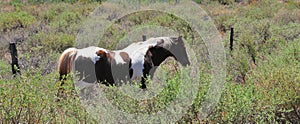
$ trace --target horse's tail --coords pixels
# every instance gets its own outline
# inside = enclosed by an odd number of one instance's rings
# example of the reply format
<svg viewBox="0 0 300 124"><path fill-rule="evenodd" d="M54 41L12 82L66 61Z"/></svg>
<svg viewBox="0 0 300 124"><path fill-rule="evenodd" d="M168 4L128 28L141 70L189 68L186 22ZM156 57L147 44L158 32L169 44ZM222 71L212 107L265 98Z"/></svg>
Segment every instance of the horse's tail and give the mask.
<svg viewBox="0 0 300 124"><path fill-rule="evenodd" d="M69 48L65 50L62 54L59 59L58 65L59 75L59 80L61 80L61 81L66 79L67 74L70 73L70 72L72 68L72 64L75 56L77 52L77 49L75 48Z"/></svg>

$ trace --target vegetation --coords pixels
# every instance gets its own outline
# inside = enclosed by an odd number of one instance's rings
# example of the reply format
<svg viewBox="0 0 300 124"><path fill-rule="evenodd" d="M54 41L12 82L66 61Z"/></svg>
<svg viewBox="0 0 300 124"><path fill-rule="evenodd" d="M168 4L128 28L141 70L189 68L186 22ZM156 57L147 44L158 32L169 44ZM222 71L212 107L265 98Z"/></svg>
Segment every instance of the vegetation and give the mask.
<svg viewBox="0 0 300 124"><path fill-rule="evenodd" d="M211 16L222 36L224 45L226 47L227 69L226 81L223 92L218 104L209 114L207 118L199 120L199 106L203 103L210 78L208 58L204 58L201 62L199 77L206 77L201 79L198 95L193 104L189 109L187 114L180 119L178 123L198 122L213 123L298 123L300 119L300 18L300 3L296 0L283 1L273 0L258 1L254 0L194 0ZM104 1L98 0L44 0L40 1L34 0L6 0L0 2L0 44L7 44L11 41L17 42L19 62L22 75L15 77L11 76L10 61L8 45L0 45L0 123L97 123L96 119L90 116L80 102L79 98L73 93L72 81L68 80L65 86L67 96L64 100L56 101L56 94L59 86L57 66L58 57L63 50L72 46L83 22L93 10L97 8ZM121 19L111 26L100 41L101 45L111 49L116 47L115 41L122 39L127 33L135 28L150 25L168 26L182 33L189 43L198 36L193 36L194 30L181 20L170 14L164 14L159 12L149 11L141 13L135 13ZM166 88L153 99L144 101L131 99L119 93L118 87L106 87L105 93L110 100L120 109L130 113L147 113L156 112L169 105L180 90L180 72L172 69L176 63L169 61L162 66L163 70L161 74L166 78ZM233 52L229 48L229 30L232 26L235 32ZM124 28L123 23L133 24ZM203 50L203 54L207 56L207 50Z"/></svg>

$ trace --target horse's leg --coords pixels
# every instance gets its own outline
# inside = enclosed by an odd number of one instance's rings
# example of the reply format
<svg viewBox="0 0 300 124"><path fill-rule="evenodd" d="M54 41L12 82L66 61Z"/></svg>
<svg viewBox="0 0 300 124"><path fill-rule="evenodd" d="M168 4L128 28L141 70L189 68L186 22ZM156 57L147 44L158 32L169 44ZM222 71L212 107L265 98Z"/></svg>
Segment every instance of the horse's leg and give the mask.
<svg viewBox="0 0 300 124"><path fill-rule="evenodd" d="M146 83L147 76L144 72L141 82L141 84L140 88L145 89L147 88L145 83Z"/></svg>
<svg viewBox="0 0 300 124"><path fill-rule="evenodd" d="M146 84L147 76L149 76L150 71L154 66L153 62L151 56L152 58L152 54L151 51L148 50L146 53L144 60L144 65L142 66L144 66L142 79L141 82L141 87L142 89L146 89Z"/></svg>
<svg viewBox="0 0 300 124"><path fill-rule="evenodd" d="M154 75L154 72L155 74L157 67L158 69L158 66L154 66L150 71L150 72L149 76L150 74L150 79L153 79Z"/></svg>
<svg viewBox="0 0 300 124"><path fill-rule="evenodd" d="M145 61L144 65L143 74L141 82L141 87L142 89L146 89L146 85L147 77L149 76L150 72L150 71L153 67L153 65L152 61Z"/></svg>

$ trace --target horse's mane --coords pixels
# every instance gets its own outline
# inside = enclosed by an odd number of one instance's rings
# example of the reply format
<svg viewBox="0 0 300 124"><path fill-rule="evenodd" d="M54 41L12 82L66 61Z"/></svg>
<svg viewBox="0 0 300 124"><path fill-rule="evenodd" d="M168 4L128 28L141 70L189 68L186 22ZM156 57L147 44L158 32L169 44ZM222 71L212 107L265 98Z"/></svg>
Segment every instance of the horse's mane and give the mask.
<svg viewBox="0 0 300 124"><path fill-rule="evenodd" d="M167 49L170 49L171 45L175 42L172 40L172 37L157 37L155 38L151 38L144 42L146 44L153 44L154 43L155 44L156 42L156 45L160 43L162 41L164 42L160 45L163 47Z"/></svg>
<svg viewBox="0 0 300 124"><path fill-rule="evenodd" d="M161 45L160 46L165 48L166 49L170 49L171 45L173 45L175 41L173 39L178 37L157 37L153 38L149 38L148 40L134 43L131 44L122 50L123 51L125 51L129 53L134 53L136 51L142 51L146 52L145 49L149 49L147 48L155 46L157 45ZM142 50L143 49L145 50Z"/></svg>

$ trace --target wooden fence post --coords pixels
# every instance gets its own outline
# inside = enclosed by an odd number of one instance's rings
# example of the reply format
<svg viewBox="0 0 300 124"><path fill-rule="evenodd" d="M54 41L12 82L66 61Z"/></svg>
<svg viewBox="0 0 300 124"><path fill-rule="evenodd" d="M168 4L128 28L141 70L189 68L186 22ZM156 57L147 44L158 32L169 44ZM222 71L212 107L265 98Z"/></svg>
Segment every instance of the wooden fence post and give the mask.
<svg viewBox="0 0 300 124"><path fill-rule="evenodd" d="M9 44L9 48L11 55L12 61L11 66L13 75L15 76L16 72L17 73L21 74L19 68L20 70L18 62L17 53L16 44L15 43L11 43Z"/></svg>
<svg viewBox="0 0 300 124"><path fill-rule="evenodd" d="M142 35L142 40L145 41L146 41L146 35Z"/></svg>
<svg viewBox="0 0 300 124"><path fill-rule="evenodd" d="M230 51L234 50L233 49L233 40L234 32L234 28L231 27L230 30Z"/></svg>

